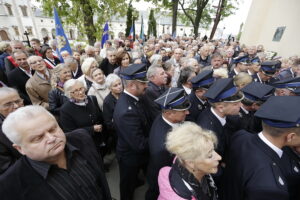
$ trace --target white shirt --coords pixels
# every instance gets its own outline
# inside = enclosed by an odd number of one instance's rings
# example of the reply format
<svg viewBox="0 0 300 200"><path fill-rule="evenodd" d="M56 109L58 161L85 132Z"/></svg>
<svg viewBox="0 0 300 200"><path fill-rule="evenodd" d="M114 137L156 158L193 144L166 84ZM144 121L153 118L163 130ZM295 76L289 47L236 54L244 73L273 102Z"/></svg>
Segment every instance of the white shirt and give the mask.
<svg viewBox="0 0 300 200"><path fill-rule="evenodd" d="M223 127L226 123L226 117L223 118L218 115L214 110L212 107L210 108L212 113L215 115L222 125Z"/></svg>
<svg viewBox="0 0 300 200"><path fill-rule="evenodd" d="M281 159L283 152L280 148L279 148L273 144L264 136L262 132L261 131L258 135L261 140L276 152Z"/></svg>
<svg viewBox="0 0 300 200"><path fill-rule="evenodd" d="M186 87L183 85L182 86L183 88L188 95L190 94L192 90L190 88Z"/></svg>
<svg viewBox="0 0 300 200"><path fill-rule="evenodd" d="M249 111L247 110L242 106L241 105L241 109L247 114L249 114Z"/></svg>
<svg viewBox="0 0 300 200"><path fill-rule="evenodd" d="M130 96L138 101L139 101L139 98L135 96L130 93L129 93L125 88L124 93Z"/></svg>

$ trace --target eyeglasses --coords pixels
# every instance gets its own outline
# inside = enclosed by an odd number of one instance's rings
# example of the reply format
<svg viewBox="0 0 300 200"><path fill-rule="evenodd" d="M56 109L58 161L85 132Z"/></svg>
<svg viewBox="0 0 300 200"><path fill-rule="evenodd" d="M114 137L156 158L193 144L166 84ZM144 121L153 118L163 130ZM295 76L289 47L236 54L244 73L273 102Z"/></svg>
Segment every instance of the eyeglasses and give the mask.
<svg viewBox="0 0 300 200"><path fill-rule="evenodd" d="M85 92L85 88L83 87L78 89L77 89L71 92L73 94L79 94L81 92Z"/></svg>
<svg viewBox="0 0 300 200"><path fill-rule="evenodd" d="M0 106L1 108L6 109L12 108L15 104L18 106L24 105L23 104L24 100L22 99L17 99L19 100L12 101L4 104Z"/></svg>
<svg viewBox="0 0 300 200"><path fill-rule="evenodd" d="M41 63L45 61L41 59L42 60L37 60L30 63L31 64L37 64L38 62Z"/></svg>

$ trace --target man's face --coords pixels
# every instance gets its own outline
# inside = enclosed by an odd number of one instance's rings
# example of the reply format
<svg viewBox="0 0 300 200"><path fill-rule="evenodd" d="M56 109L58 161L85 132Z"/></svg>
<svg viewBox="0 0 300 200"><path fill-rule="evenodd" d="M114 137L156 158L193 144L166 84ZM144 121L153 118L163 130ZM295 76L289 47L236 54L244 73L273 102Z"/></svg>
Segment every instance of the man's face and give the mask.
<svg viewBox="0 0 300 200"><path fill-rule="evenodd" d="M242 106L241 102L224 102L223 105L223 114L224 112L225 116L232 115L238 115L240 110L241 104Z"/></svg>
<svg viewBox="0 0 300 200"><path fill-rule="evenodd" d="M179 61L183 54L181 50L177 49L174 51L174 57L177 62Z"/></svg>
<svg viewBox="0 0 300 200"><path fill-rule="evenodd" d="M209 55L210 51L210 49L208 48L203 48L205 49L200 49L200 55L203 57L207 57Z"/></svg>
<svg viewBox="0 0 300 200"><path fill-rule="evenodd" d="M204 99L204 94L205 94L207 90L203 88L200 88L196 90L195 93L198 98L203 99Z"/></svg>
<svg viewBox="0 0 300 200"><path fill-rule="evenodd" d="M40 50L41 49L40 44L35 41L31 41L30 43L32 47L36 50Z"/></svg>
<svg viewBox="0 0 300 200"><path fill-rule="evenodd" d="M216 57L211 60L211 65L212 65L214 69L220 68L221 67L223 63L223 59L220 57Z"/></svg>
<svg viewBox="0 0 300 200"><path fill-rule="evenodd" d="M154 76L152 82L154 82L156 85L161 86L166 84L167 82L167 77L168 77L164 69L160 68L158 68L155 75Z"/></svg>
<svg viewBox="0 0 300 200"><path fill-rule="evenodd" d="M107 53L107 57L110 64L115 64L116 62L116 52L114 51L108 51Z"/></svg>
<svg viewBox="0 0 300 200"><path fill-rule="evenodd" d="M45 72L46 66L46 65L42 57L37 56L31 59L29 64L32 69L38 72L43 73Z"/></svg>
<svg viewBox="0 0 300 200"><path fill-rule="evenodd" d="M247 72L247 71L249 67L250 66L245 64L239 63L237 65L241 72Z"/></svg>
<svg viewBox="0 0 300 200"><path fill-rule="evenodd" d="M26 54L22 53L15 53L14 56L15 60L14 58L15 62L20 66L18 67L24 68L25 68L25 69L29 67L29 65L27 61L28 56L27 58Z"/></svg>
<svg viewBox="0 0 300 200"><path fill-rule="evenodd" d="M0 97L0 114L4 116L5 117L9 116L7 115L13 112L20 107L22 107L24 106L23 101L17 93L13 92L9 93Z"/></svg>
<svg viewBox="0 0 300 200"><path fill-rule="evenodd" d="M145 82L135 81L135 88L136 96L140 96L144 94L147 87L147 82Z"/></svg>
<svg viewBox="0 0 300 200"><path fill-rule="evenodd" d="M88 49L90 50L86 51L87 56L90 57L95 57L95 50L93 49Z"/></svg>
<svg viewBox="0 0 300 200"><path fill-rule="evenodd" d="M189 111L187 110L180 110L182 111L174 110L171 110L167 112L171 112L169 114L169 118L172 123L180 123L184 121L186 117L187 114L189 114Z"/></svg>
<svg viewBox="0 0 300 200"><path fill-rule="evenodd" d="M254 46L252 46L248 48L247 51L249 55L255 55L256 53L256 47Z"/></svg>
<svg viewBox="0 0 300 200"><path fill-rule="evenodd" d="M39 116L25 122L27 123L22 123L22 126L19 125L17 130L22 136L21 143L20 145L14 144L14 146L21 154L25 155L29 158L36 161L41 161L49 163L56 160L57 158L64 150L66 142L66 138L64 133L58 125L55 119L44 113Z"/></svg>
<svg viewBox="0 0 300 200"><path fill-rule="evenodd" d="M295 74L296 77L300 77L300 65L296 65L298 66L293 66L292 69Z"/></svg>
<svg viewBox="0 0 300 200"><path fill-rule="evenodd" d="M130 47L130 40L125 40L125 45L126 47Z"/></svg>
<svg viewBox="0 0 300 200"><path fill-rule="evenodd" d="M95 48L95 55L99 55L100 53L100 48Z"/></svg>
<svg viewBox="0 0 300 200"><path fill-rule="evenodd" d="M190 64L190 68L191 66L193 70L196 74L197 73L200 71L200 67L197 61L198 60L193 60Z"/></svg>
<svg viewBox="0 0 300 200"><path fill-rule="evenodd" d="M276 88L275 93L277 96L292 96L292 94L293 96L292 91L288 90L290 89L282 88Z"/></svg>

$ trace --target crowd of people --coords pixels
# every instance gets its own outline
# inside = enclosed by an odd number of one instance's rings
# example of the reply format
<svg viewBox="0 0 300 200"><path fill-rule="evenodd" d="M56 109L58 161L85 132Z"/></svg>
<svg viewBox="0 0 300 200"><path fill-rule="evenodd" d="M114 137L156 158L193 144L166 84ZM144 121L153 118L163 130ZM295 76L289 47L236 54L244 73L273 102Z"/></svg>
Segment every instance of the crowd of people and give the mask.
<svg viewBox="0 0 300 200"><path fill-rule="evenodd" d="M104 158L109 154L115 154L118 162L120 178L120 200L133 200L135 189L147 181L148 189L145 195L145 200L179 200L184 199L203 200L300 200L300 58L294 56L287 58L269 56L262 45L254 46L240 45L237 41L217 40L209 41L201 38L183 37L173 38L167 34L157 38L151 38L146 41L141 40L131 41L125 38L106 41L103 49L100 42L83 47L81 43L75 44L71 53L66 51L57 54L57 44L55 39L43 44L36 38L30 40L31 47L25 47L22 41L0 42L0 186L0 199L46 199L79 199L114 199L110 193L105 174L109 169L109 163L104 163Z"/></svg>

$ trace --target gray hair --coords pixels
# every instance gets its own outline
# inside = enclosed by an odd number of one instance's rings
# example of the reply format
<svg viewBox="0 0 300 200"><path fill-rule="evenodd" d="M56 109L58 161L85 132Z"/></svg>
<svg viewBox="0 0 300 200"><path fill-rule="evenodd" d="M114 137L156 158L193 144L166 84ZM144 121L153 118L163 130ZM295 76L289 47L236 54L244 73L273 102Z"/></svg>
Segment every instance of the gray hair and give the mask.
<svg viewBox="0 0 300 200"><path fill-rule="evenodd" d="M10 43L6 41L1 41L0 44L0 50L1 52L5 52L8 48L10 45Z"/></svg>
<svg viewBox="0 0 300 200"><path fill-rule="evenodd" d="M20 127L22 123L26 123L28 120L32 120L37 117L41 114L46 114L55 120L54 116L49 113L46 109L41 106L33 105L23 107L19 108L15 111L9 114L4 121L2 127L2 129L7 138L13 143L19 145L21 145L22 139L22 134L18 131L20 131ZM17 127L16 124L20 124Z"/></svg>
<svg viewBox="0 0 300 200"><path fill-rule="evenodd" d="M151 64L158 64L159 61L162 61L162 56L158 54L155 54L151 56L149 60Z"/></svg>
<svg viewBox="0 0 300 200"><path fill-rule="evenodd" d="M50 48L57 47L57 43L56 39L53 39L49 41L49 46L52 47Z"/></svg>
<svg viewBox="0 0 300 200"><path fill-rule="evenodd" d="M64 90L65 96L68 96L66 97L71 98L71 90L73 86L77 83L81 83L85 88L86 89L87 89L84 83L82 83L84 82L76 79L71 79L67 81L64 83Z"/></svg>
<svg viewBox="0 0 300 200"><path fill-rule="evenodd" d="M53 72L51 78L51 82L50 80L51 86L52 88L56 88L57 84L60 80L59 78L60 76L61 71L65 68L67 68L67 66L63 63L61 63L57 65L52 71Z"/></svg>
<svg viewBox="0 0 300 200"><path fill-rule="evenodd" d="M95 63L96 63L96 64L98 68L98 63L95 58L91 57L87 57L89 58L86 58L83 62L81 66L81 69L83 73L84 74L88 76L90 75L90 69L92 64Z"/></svg>
<svg viewBox="0 0 300 200"><path fill-rule="evenodd" d="M18 91L16 89L8 87L4 87L0 88L0 98L3 97L8 94L14 93L18 94Z"/></svg>
<svg viewBox="0 0 300 200"><path fill-rule="evenodd" d="M118 75L114 74L109 74L106 79L106 83L105 81L106 86L110 89L111 87L117 80L121 80L121 79Z"/></svg>
<svg viewBox="0 0 300 200"><path fill-rule="evenodd" d="M67 57L64 61L64 63L67 67L68 66L72 64L78 64L75 58L70 56L71 57Z"/></svg>
<svg viewBox="0 0 300 200"><path fill-rule="evenodd" d="M147 73L147 79L149 79L149 81L152 77L156 75L159 68L163 68L159 65L155 65L157 64L153 65L152 65L148 68Z"/></svg>
<svg viewBox="0 0 300 200"><path fill-rule="evenodd" d="M92 46L88 46L86 47L85 48L85 52L90 51L88 50L95 51L95 48Z"/></svg>

